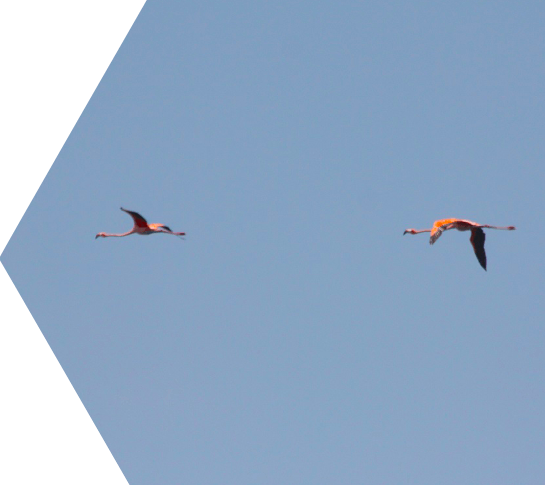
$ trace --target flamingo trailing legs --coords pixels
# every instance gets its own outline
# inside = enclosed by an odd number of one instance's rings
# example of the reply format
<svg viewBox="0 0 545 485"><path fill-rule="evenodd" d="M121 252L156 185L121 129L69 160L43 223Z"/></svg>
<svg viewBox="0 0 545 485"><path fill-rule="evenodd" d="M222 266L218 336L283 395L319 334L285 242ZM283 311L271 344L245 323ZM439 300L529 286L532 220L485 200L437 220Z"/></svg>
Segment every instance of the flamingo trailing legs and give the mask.
<svg viewBox="0 0 545 485"><path fill-rule="evenodd" d="M122 237L134 234L146 235L162 233L169 234L182 237L185 236L185 232L173 232L167 225L155 223L151 224L148 224L145 218L135 212L122 208L120 209L128 214L133 218L134 224L133 228L126 233L118 234L112 234L101 232L96 235L94 239L101 237Z"/></svg>
<svg viewBox="0 0 545 485"><path fill-rule="evenodd" d="M485 239L485 235L483 228L503 230L516 230L514 226L501 227L488 225L479 224L472 221L454 218L435 221L432 229L414 230L416 229L406 229L403 234L415 234L427 232L431 232L430 239L430 245L434 244L444 231L452 229L456 229L460 231L471 231L470 241L473 247L476 256L481 266L486 270L487 261L484 247Z"/></svg>

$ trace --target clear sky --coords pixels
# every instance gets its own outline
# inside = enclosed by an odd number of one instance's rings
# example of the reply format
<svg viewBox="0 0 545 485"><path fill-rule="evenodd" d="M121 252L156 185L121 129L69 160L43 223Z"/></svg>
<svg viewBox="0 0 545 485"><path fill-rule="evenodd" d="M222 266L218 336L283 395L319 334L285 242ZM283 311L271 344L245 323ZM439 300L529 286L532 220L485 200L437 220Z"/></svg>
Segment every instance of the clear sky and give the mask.
<svg viewBox="0 0 545 485"><path fill-rule="evenodd" d="M159 1L146 4L5 250L1 260L131 485L164 483L221 484L383 483L448 484L541 484L545 471L545 416L543 301L545 230L535 223L544 204L544 91L545 7L539 2L460 2L450 5L427 2L197 2ZM517 226L517 232L487 231L488 272L479 266L465 233L450 231L430 248L427 235L401 236L406 227L429 228L435 218L464 217L486 224ZM133 224L120 205L189 235L185 241L164 235L94 240L96 232L126 232Z"/></svg>

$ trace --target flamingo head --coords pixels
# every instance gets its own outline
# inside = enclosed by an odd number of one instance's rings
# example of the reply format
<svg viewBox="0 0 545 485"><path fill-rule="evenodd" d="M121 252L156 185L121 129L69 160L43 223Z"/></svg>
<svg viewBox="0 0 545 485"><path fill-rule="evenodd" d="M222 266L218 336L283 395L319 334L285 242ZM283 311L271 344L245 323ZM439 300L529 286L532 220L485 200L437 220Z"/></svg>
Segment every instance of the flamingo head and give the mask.
<svg viewBox="0 0 545 485"><path fill-rule="evenodd" d="M412 234L416 234L416 230L414 229L406 229L403 234L404 235L408 233Z"/></svg>
<svg viewBox="0 0 545 485"><path fill-rule="evenodd" d="M98 237L106 237L105 234L106 233L100 232L102 233L98 233L95 237L96 240Z"/></svg>

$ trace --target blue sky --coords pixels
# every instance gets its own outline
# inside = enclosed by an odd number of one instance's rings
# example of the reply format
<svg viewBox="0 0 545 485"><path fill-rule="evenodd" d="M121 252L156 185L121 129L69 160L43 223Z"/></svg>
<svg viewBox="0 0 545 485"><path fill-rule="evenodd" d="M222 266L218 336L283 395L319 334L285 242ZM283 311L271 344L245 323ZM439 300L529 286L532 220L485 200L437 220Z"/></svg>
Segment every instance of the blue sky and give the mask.
<svg viewBox="0 0 545 485"><path fill-rule="evenodd" d="M333 2L309 3L201 2L197 5L163 1L146 4L1 257L2 261L130 484L167 483L541 483L545 395L540 371L544 366L542 229L535 224L543 201L543 92L544 8L538 3L463 2L450 6L427 3ZM401 236L406 227L425 228L445 216L466 218L487 224L518 226L515 232L487 231L488 272L481 270L465 233L448 232L431 248L427 236ZM133 224L120 205L189 235L185 241L165 236L94 240L96 232L125 232Z"/></svg>

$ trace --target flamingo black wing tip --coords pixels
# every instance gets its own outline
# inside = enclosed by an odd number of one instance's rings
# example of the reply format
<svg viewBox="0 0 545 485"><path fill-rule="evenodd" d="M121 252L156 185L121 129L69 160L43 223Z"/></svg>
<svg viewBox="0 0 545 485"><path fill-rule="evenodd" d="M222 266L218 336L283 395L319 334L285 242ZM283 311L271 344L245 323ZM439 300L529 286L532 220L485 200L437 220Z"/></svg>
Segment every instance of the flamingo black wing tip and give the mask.
<svg viewBox="0 0 545 485"><path fill-rule="evenodd" d="M486 271L487 260L486 256L485 247L485 242L486 236L483 230L479 227L480 228L474 228L471 232L470 242L472 245L477 259L482 268Z"/></svg>

